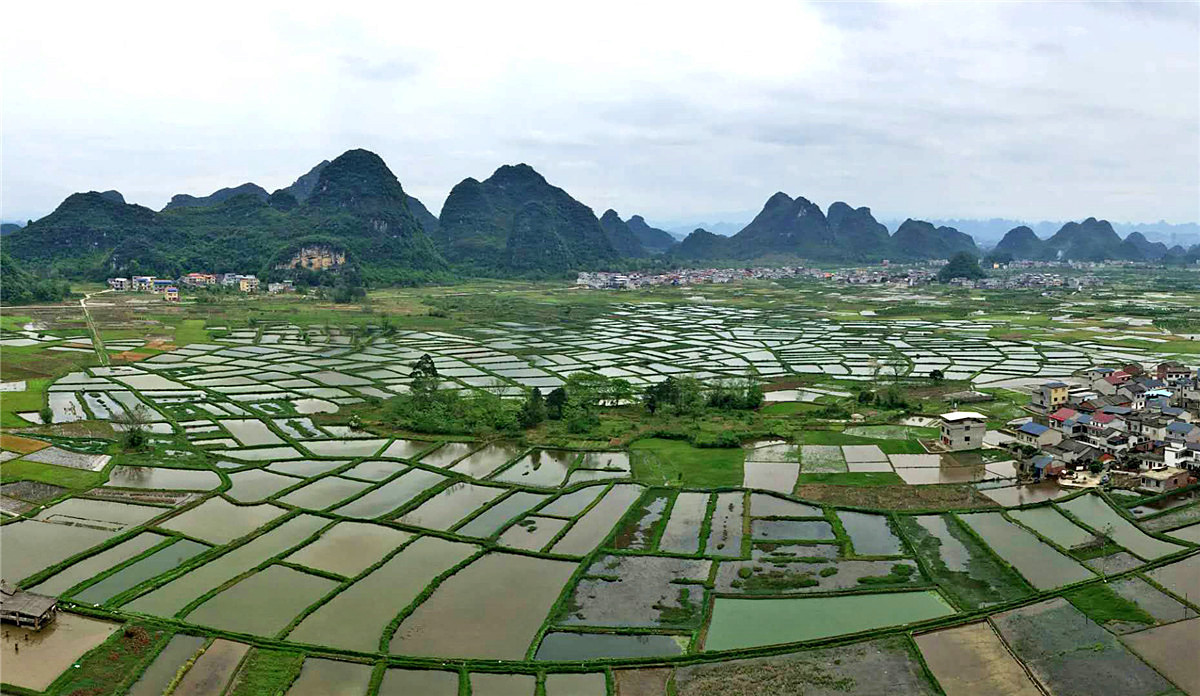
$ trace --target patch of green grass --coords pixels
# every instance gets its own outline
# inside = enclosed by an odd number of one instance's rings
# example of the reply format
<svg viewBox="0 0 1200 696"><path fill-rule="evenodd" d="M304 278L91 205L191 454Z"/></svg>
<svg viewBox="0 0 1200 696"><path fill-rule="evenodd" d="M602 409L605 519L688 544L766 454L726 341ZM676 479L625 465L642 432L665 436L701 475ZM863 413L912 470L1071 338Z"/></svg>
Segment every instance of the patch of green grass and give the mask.
<svg viewBox="0 0 1200 696"><path fill-rule="evenodd" d="M0 464L0 481L6 482L21 480L28 480L51 484L75 490L85 490L101 485L107 478L103 472L93 472L30 461L14 460Z"/></svg>
<svg viewBox="0 0 1200 696"><path fill-rule="evenodd" d="M27 427L31 424L15 414L22 412L38 412L46 403L45 394L48 387L52 382L52 378L33 378L26 380L26 390L18 392L4 392L0 397L0 425L7 427Z"/></svg>
<svg viewBox="0 0 1200 696"><path fill-rule="evenodd" d="M635 480L652 485L667 485L697 487L709 487L740 486L743 482L744 451L740 448L697 448L684 441L650 438L635 442L631 447L631 462Z"/></svg>
<svg viewBox="0 0 1200 696"><path fill-rule="evenodd" d="M879 585L902 584L907 583L913 579L913 575L915 571L915 567L905 564L894 564L888 574L879 576L864 576L857 579L860 584L873 585Z"/></svg>
<svg viewBox="0 0 1200 696"><path fill-rule="evenodd" d="M77 668L69 669L47 690L48 694L62 695L103 694L116 693L133 680L143 661L153 654L158 644L166 640L167 636L163 630L152 630L137 624L129 624L117 631L107 640L77 663Z"/></svg>
<svg viewBox="0 0 1200 696"><path fill-rule="evenodd" d="M298 673L304 658L303 654L288 651L257 648L252 650L238 674L232 689L228 692L230 696L258 696L262 694L282 694L290 685Z"/></svg>
<svg viewBox="0 0 1200 696"><path fill-rule="evenodd" d="M800 435L801 444L818 445L877 445L885 454L925 454L925 450L916 439L882 439L848 434L844 432L831 430L814 430L803 430Z"/></svg>
<svg viewBox="0 0 1200 696"><path fill-rule="evenodd" d="M819 404L799 402L776 402L764 406L759 410L763 415L776 416L809 413L813 411L819 410L824 407Z"/></svg>
<svg viewBox="0 0 1200 696"><path fill-rule="evenodd" d="M1153 617L1135 603L1119 595L1105 583L1096 583L1072 590L1063 595L1069 602L1088 616L1101 624L1117 621L1139 623L1153 626L1156 622Z"/></svg>
<svg viewBox="0 0 1200 696"><path fill-rule="evenodd" d="M1070 551L1071 555L1079 560L1088 560L1108 556L1125 550L1116 544L1111 542L1098 545L1080 547Z"/></svg>
<svg viewBox="0 0 1200 696"><path fill-rule="evenodd" d="M181 347L193 343L203 343L209 341L209 332L204 328L206 320L200 319L188 319L181 322L176 328L173 341L174 344Z"/></svg>
<svg viewBox="0 0 1200 696"><path fill-rule="evenodd" d="M893 472L853 472L849 473L820 473L800 474L798 483L802 485L809 484L842 485L849 486L878 486L905 485L903 479Z"/></svg>

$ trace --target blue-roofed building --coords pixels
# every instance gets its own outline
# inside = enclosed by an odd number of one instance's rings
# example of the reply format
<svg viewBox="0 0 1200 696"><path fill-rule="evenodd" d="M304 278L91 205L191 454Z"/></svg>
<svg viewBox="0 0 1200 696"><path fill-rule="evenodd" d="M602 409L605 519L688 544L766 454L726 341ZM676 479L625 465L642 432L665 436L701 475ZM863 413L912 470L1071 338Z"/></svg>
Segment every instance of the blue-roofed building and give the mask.
<svg viewBox="0 0 1200 696"><path fill-rule="evenodd" d="M1024 445L1039 448L1055 445L1062 441L1062 432L1033 422L1029 422L1017 429L1015 435L1018 442Z"/></svg>

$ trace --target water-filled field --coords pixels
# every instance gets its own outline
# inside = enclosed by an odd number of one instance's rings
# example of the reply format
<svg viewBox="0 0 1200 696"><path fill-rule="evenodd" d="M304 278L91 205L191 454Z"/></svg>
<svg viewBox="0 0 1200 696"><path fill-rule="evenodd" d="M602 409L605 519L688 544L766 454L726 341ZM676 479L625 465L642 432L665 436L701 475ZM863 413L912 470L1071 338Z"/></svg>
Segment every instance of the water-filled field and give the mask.
<svg viewBox="0 0 1200 696"><path fill-rule="evenodd" d="M1056 507L956 515L917 515L800 499L793 495L807 474L888 474L920 485L1011 476L1002 465L948 466L937 456L913 454L908 426L860 426L844 436L905 444L904 455L877 444L824 445L766 439L744 447L744 465L726 487L644 480L626 448L606 441L554 444L387 433L383 427L355 428L338 410L407 390L412 363L424 353L433 356L447 390L551 388L576 371L590 368L643 387L668 376L817 375L864 381L870 362L902 350L916 370L932 365L994 384L1060 375L1093 362L1091 350L987 338L966 322L778 320L745 308L647 306L572 328L501 324L456 333L400 331L355 344L341 332L270 325L110 368L84 368L51 386L57 421L109 420L142 403L166 461L118 463L56 445L34 454L61 466L103 471L97 492L54 502L0 528L5 578L92 607L115 620L169 619L172 631L153 647L130 694L160 693L188 664L174 694L202 694L222 687L253 662L246 642L296 655L287 694L366 693L458 693L460 683L482 693L602 694L675 678L676 694L707 694L758 669L805 690L831 679L881 686L873 668L888 671L890 693L934 693L914 649L892 633L1001 602L1035 602L1039 592L1101 578L1030 531L1068 551L1108 525L1134 565L1188 548L1146 535L1097 496L1078 498ZM920 647L945 692L955 693L935 659L979 666L978 685L1015 675L981 633L956 641L954 633L931 632ZM1144 574L1176 598L1141 580L1119 586L1157 618L1196 594L1193 557ZM787 655L712 663L710 652L810 641L863 632L861 642L840 648L862 663L795 645ZM978 497L1013 505L1051 498L1061 492L1005 484ZM627 660L664 660L677 656L698 661L689 667L623 668ZM67 666L81 656L74 644L46 664ZM1134 650L1166 654L1167 642L1145 638ZM384 659L427 660L384 669ZM1171 530L1189 522L1174 510Z"/></svg>

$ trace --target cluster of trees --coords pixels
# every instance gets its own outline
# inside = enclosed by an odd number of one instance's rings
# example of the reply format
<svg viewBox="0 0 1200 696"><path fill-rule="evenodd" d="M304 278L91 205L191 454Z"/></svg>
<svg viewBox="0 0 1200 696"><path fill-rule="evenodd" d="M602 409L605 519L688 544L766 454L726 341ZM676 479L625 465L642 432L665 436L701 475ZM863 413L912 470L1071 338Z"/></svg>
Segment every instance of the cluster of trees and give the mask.
<svg viewBox="0 0 1200 696"><path fill-rule="evenodd" d="M753 379L735 379L706 384L692 377L670 377L639 392L625 379L608 377L590 372L578 372L569 376L564 384L545 394L537 387L529 391L521 401L507 400L496 394L479 390L463 395L457 390L440 390L441 377L431 356L425 354L413 366L409 391L395 398L389 415L395 425L418 432L451 433L511 432L535 427L548 420L562 422L571 433L587 433L599 426L600 408L641 404L650 414L697 415L708 409L731 410L750 410L758 408L764 402L762 389Z"/></svg>
<svg viewBox="0 0 1200 696"><path fill-rule="evenodd" d="M981 267L976 256L968 252L961 252L954 255L944 267L938 273L939 282L945 283L958 278L964 278L970 280L975 280L983 278L987 275Z"/></svg>
<svg viewBox="0 0 1200 696"><path fill-rule="evenodd" d="M7 304L27 304L37 302L58 302L70 295L70 284L62 280L40 278L24 270L6 254L0 254L0 302Z"/></svg>

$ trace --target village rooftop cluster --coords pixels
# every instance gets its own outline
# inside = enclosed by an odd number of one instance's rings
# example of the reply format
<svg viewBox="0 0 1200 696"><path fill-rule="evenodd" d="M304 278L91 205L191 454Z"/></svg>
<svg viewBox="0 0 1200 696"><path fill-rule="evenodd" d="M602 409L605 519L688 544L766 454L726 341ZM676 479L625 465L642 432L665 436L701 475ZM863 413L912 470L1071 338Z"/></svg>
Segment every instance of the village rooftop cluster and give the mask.
<svg viewBox="0 0 1200 696"><path fill-rule="evenodd" d="M260 290L260 281L254 274L225 273L221 274L199 273L193 272L176 279L158 278L154 276L133 276L129 278L120 277L108 278L107 284L111 290L118 291L147 292L163 295L165 300L171 302L179 302L179 287L206 288L217 287L232 288L244 293L254 293ZM276 283L268 283L268 292L272 294L294 291L293 281L283 281Z"/></svg>
<svg viewBox="0 0 1200 696"><path fill-rule="evenodd" d="M1094 367L1081 372L1078 380L1045 382L1033 390L1027 409L1031 417L1014 422L1010 444L1028 455L1021 464L1021 473L1035 480L1057 478L1065 484L1096 485L1119 477L1123 486L1155 493L1167 492L1193 483L1200 470L1200 375L1195 369L1170 360L1148 370L1133 362L1118 368ZM940 444L948 450L976 449L982 445L984 416L970 411L943 414Z"/></svg>

